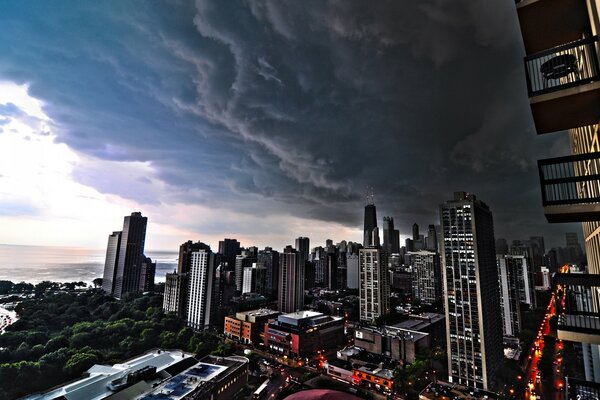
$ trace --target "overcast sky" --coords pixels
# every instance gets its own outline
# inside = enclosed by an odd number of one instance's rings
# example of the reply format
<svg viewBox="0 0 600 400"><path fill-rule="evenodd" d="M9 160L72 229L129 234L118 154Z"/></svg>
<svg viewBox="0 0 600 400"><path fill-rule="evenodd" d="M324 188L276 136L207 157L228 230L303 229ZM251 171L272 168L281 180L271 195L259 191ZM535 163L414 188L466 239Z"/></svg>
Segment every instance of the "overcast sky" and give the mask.
<svg viewBox="0 0 600 400"><path fill-rule="evenodd" d="M438 205L458 190L472 192L489 205L494 214L496 237L515 239L544 234L549 245L564 245L564 231L581 231L578 224L549 225L544 219L536 165L537 159L569 154L567 133L535 135L525 87L522 44L514 4L505 0L401 1L129 1L98 1L6 2L0 17L0 243L104 247L110 231L121 229L123 216L137 210L148 216L147 249L173 249L188 238L215 244L223 237L237 237L245 245L282 247L298 236L310 236L312 247L327 239L361 241L364 188L373 187L380 226L384 215L393 216L402 236L408 235L413 221L423 225L439 223Z"/></svg>

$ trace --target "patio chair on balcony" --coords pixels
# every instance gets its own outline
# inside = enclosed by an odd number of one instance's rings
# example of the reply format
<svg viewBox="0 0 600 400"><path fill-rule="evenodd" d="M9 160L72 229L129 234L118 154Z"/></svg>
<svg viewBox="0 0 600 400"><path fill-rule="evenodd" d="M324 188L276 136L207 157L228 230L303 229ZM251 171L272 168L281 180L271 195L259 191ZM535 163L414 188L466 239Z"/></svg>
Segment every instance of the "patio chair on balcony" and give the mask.
<svg viewBox="0 0 600 400"><path fill-rule="evenodd" d="M562 78L567 76L572 73L576 74L578 80L580 79L578 66L577 65L577 60L575 56L571 54L562 54L551 58L540 66L540 71L544 79L544 88L547 88L548 81Z"/></svg>

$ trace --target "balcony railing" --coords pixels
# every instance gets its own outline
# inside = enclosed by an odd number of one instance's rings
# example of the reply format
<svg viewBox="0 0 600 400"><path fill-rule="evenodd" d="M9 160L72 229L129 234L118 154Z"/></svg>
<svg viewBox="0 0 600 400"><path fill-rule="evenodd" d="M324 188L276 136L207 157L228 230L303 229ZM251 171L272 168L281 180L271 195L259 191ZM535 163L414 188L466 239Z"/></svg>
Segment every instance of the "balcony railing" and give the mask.
<svg viewBox="0 0 600 400"><path fill-rule="evenodd" d="M530 97L588 83L600 79L600 69L598 65L596 46L598 42L598 36L579 40L524 57L528 89Z"/></svg>
<svg viewBox="0 0 600 400"><path fill-rule="evenodd" d="M600 384L595 382L585 381L578 379L567 377L565 387L565 399L567 400L600 399Z"/></svg>
<svg viewBox="0 0 600 400"><path fill-rule="evenodd" d="M597 290L600 286L600 275L594 274L555 274L553 278L557 295L555 305L558 318L557 325L557 334L560 339L580 342L600 344L600 314L594 305L598 297Z"/></svg>
<svg viewBox="0 0 600 400"><path fill-rule="evenodd" d="M538 168L542 193L543 206L584 204L600 202L600 152L577 155L541 160L538 161Z"/></svg>

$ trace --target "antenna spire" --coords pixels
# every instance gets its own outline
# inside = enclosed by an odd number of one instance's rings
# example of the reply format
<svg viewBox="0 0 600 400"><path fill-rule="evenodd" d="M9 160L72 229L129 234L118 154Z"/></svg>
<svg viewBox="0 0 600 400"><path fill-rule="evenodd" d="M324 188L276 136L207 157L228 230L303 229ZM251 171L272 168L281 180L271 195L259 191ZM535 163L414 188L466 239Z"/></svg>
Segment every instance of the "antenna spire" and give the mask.
<svg viewBox="0 0 600 400"><path fill-rule="evenodd" d="M373 187L368 187L367 185L365 192L365 205L374 205L374 194Z"/></svg>

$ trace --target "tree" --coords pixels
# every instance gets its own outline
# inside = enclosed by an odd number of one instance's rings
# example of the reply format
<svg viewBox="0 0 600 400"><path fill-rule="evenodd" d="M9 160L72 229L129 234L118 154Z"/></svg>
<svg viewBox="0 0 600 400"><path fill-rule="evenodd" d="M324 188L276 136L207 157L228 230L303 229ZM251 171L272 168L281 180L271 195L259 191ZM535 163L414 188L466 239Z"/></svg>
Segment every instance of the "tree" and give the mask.
<svg viewBox="0 0 600 400"><path fill-rule="evenodd" d="M95 278L92 282L95 288L101 288L103 283L103 278Z"/></svg>
<svg viewBox="0 0 600 400"><path fill-rule="evenodd" d="M92 366L97 363L98 359L96 355L89 353L77 353L70 357L66 364L64 368L70 375L75 376L81 375L84 371L88 369Z"/></svg>

